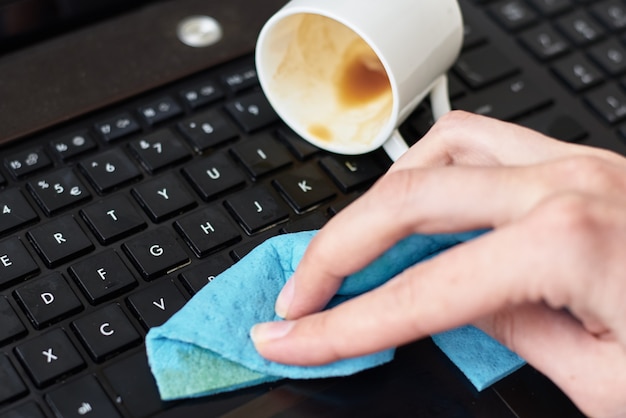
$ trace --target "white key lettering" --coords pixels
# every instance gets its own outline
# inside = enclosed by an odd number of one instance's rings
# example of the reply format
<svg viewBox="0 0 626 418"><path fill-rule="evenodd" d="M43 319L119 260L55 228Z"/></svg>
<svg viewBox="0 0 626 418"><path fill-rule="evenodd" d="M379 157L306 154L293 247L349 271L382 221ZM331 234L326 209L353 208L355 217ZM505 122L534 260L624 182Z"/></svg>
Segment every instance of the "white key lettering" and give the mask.
<svg viewBox="0 0 626 418"><path fill-rule="evenodd" d="M162 256L164 252L163 248L158 245L154 245L150 247L150 254L156 257Z"/></svg>
<svg viewBox="0 0 626 418"><path fill-rule="evenodd" d="M156 192L160 195L164 198L164 199L169 200L169 195L168 197L167 189L165 188Z"/></svg>
<svg viewBox="0 0 626 418"><path fill-rule="evenodd" d="M53 294L48 292L45 292L40 295L45 304L48 305L54 302L54 298L55 299Z"/></svg>
<svg viewBox="0 0 626 418"><path fill-rule="evenodd" d="M107 212L106 212L114 221L118 221L118 219L115 213L115 210L111 210Z"/></svg>
<svg viewBox="0 0 626 418"><path fill-rule="evenodd" d="M47 363L51 363L54 360L58 360L58 358L57 356L53 354L53 352L52 348L50 348L41 352L46 357L46 361Z"/></svg>
<svg viewBox="0 0 626 418"><path fill-rule="evenodd" d="M306 180L302 180L304 181L298 182L298 184L299 188L305 193L312 190L312 186L308 185Z"/></svg>
<svg viewBox="0 0 626 418"><path fill-rule="evenodd" d="M100 326L99 330L100 332L103 336L109 336L113 334L114 334L115 331L112 329L110 329L110 323L104 323Z"/></svg>
<svg viewBox="0 0 626 418"><path fill-rule="evenodd" d="M214 227L209 223L211 222L206 222L206 224L204 224L200 225L200 227L207 236L210 232L215 232Z"/></svg>
<svg viewBox="0 0 626 418"><path fill-rule="evenodd" d="M164 298L160 298L159 301L160 302L154 301L152 302L154 306L155 306L163 311L167 310L166 309L165 305Z"/></svg>
<svg viewBox="0 0 626 418"><path fill-rule="evenodd" d="M1 261L4 267L8 267L12 265L13 264L8 255L5 254L5 255L0 256L0 263Z"/></svg>
<svg viewBox="0 0 626 418"><path fill-rule="evenodd" d="M206 171L207 174L211 179L216 180L220 178L221 176L220 172L215 168L213 168L211 169Z"/></svg>

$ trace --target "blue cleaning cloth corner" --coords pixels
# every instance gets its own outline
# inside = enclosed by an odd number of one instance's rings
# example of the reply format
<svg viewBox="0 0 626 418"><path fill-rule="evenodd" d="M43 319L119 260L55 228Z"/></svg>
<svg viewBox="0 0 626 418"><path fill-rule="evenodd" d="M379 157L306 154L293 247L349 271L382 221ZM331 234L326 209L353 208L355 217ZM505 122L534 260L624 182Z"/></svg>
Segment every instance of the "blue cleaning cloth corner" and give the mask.
<svg viewBox="0 0 626 418"><path fill-rule="evenodd" d="M293 272L315 232L311 231L273 237L260 245L198 292L184 307L161 326L153 328L146 335L146 347L149 364L163 400L170 400L209 395L286 378L303 379L346 376L393 360L393 349L361 357L342 360L322 366L296 366L276 363L266 360L257 353L249 335L250 328L260 322L279 320L274 311L274 303L280 291ZM435 342L480 391L525 364L522 359L477 329L468 326L433 336ZM329 305L333 306L350 298L378 287L405 269L446 249L475 237L482 232L434 235L413 235L401 241L364 269L347 278Z"/></svg>

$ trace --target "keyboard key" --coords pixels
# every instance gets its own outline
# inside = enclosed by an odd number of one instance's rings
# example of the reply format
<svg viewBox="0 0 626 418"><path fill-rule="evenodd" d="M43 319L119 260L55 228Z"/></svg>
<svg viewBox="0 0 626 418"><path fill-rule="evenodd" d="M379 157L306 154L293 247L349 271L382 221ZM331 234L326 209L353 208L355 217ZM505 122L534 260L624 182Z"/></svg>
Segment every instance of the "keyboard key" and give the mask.
<svg viewBox="0 0 626 418"><path fill-rule="evenodd" d="M19 280L33 275L39 271L39 268L21 241L17 236L0 241L0 287L7 286Z"/></svg>
<svg viewBox="0 0 626 418"><path fill-rule="evenodd" d="M583 46L588 45L599 40L604 36L605 32L603 28L595 22L595 20L585 12L580 10L559 19L556 23L557 28L562 32L570 39L570 41L579 46Z"/></svg>
<svg viewBox="0 0 626 418"><path fill-rule="evenodd" d="M0 234L4 234L35 221L39 218L26 198L20 190L16 188L12 188L0 192Z"/></svg>
<svg viewBox="0 0 626 418"><path fill-rule="evenodd" d="M596 18L606 27L611 31L619 31L626 28L626 6L622 0L605 0L591 6L591 11Z"/></svg>
<svg viewBox="0 0 626 418"><path fill-rule="evenodd" d="M320 152L320 149L305 140L291 130L286 128L278 128L277 133L278 138L289 150L293 155L301 161L305 160Z"/></svg>
<svg viewBox="0 0 626 418"><path fill-rule="evenodd" d="M0 295L0 322L2 325L0 328L0 345L24 335L26 333L26 329L22 322L6 297Z"/></svg>
<svg viewBox="0 0 626 418"><path fill-rule="evenodd" d="M182 109L178 103L172 98L168 96L164 96L160 98L152 101L138 108L138 112L142 117L145 122L149 125L154 125L161 122L174 118L182 113Z"/></svg>
<svg viewBox="0 0 626 418"><path fill-rule="evenodd" d="M608 83L594 90L586 95L585 99L589 106L596 111L600 117L604 119L607 123L612 124L620 122L626 119L626 96L619 87L612 83Z"/></svg>
<svg viewBox="0 0 626 418"><path fill-rule="evenodd" d="M129 319L118 304L111 304L78 319L72 322L72 326L94 360L100 362L112 356L141 341L141 336L131 323Z"/></svg>
<svg viewBox="0 0 626 418"><path fill-rule="evenodd" d="M146 223L143 217L130 200L124 195L120 194L116 194L82 209L80 213L92 230L98 240L103 244L109 244L134 233L146 227Z"/></svg>
<svg viewBox="0 0 626 418"><path fill-rule="evenodd" d="M208 201L225 192L241 186L245 184L245 177L228 156L222 153L216 153L206 158L194 162L183 168L182 173L186 177L203 200Z"/></svg>
<svg viewBox="0 0 626 418"><path fill-rule="evenodd" d="M569 51L571 47L568 41L561 35L553 29L553 27L547 24L544 24L526 31L519 37L521 41L539 60L548 60L564 54Z"/></svg>
<svg viewBox="0 0 626 418"><path fill-rule="evenodd" d="M622 141L626 141L626 124L622 124L622 125L618 127L618 134L619 134Z"/></svg>
<svg viewBox="0 0 626 418"><path fill-rule="evenodd" d="M434 124L434 120L431 110L422 105L414 111L409 116L401 125L399 129L402 136L409 146L413 145L427 133ZM450 84L450 91L452 90L452 84L461 84L457 77L453 76L449 78ZM457 98L464 95L463 94L453 95L450 93L450 98ZM455 82L452 80L458 80Z"/></svg>
<svg viewBox="0 0 626 418"><path fill-rule="evenodd" d="M91 194L84 185L71 168L64 168L59 170L36 177L33 181L28 183L28 187L43 210L50 216L70 207L82 202L90 198Z"/></svg>
<svg viewBox="0 0 626 418"><path fill-rule="evenodd" d="M78 298L64 277L59 272L55 272L39 279L29 281L15 291L15 297L24 309L35 328L39 329L79 311L83 308Z"/></svg>
<svg viewBox="0 0 626 418"><path fill-rule="evenodd" d="M50 267L55 267L79 256L91 251L94 247L90 240L74 218L70 215L66 215L55 220L32 229L27 234L28 238L33 244L43 260Z"/></svg>
<svg viewBox="0 0 626 418"><path fill-rule="evenodd" d="M455 108L466 110L471 112L509 121L550 103L551 99L546 93L524 78L517 78L486 88L474 95L468 96L460 99L454 102Z"/></svg>
<svg viewBox="0 0 626 418"><path fill-rule="evenodd" d="M26 394L28 390L26 386L6 354L0 352L0 382L3 382L0 386L0 404L20 397Z"/></svg>
<svg viewBox="0 0 626 418"><path fill-rule="evenodd" d="M175 313L185 305L186 301L185 297L171 281L170 280L160 281L151 286L129 296L128 301L129 305L144 327L147 329L161 325L171 317Z"/></svg>
<svg viewBox="0 0 626 418"><path fill-rule="evenodd" d="M16 355L28 372L35 384L39 387L47 386L55 381L84 367L85 364L83 359L63 329L57 328L31 339L26 342L15 347L15 351Z"/></svg>
<svg viewBox="0 0 626 418"><path fill-rule="evenodd" d="M501 1L489 7L489 10L496 20L508 30L517 30L528 26L536 22L538 18L538 16L534 10L520 0L507 0L505 1Z"/></svg>
<svg viewBox="0 0 626 418"><path fill-rule="evenodd" d="M569 142L578 142L585 138L588 134L587 130L577 121L570 116L553 111L549 112L540 112L517 122L522 125L538 131L554 138Z"/></svg>
<svg viewBox="0 0 626 418"><path fill-rule="evenodd" d="M215 83L208 81L193 85L180 91L180 96L187 104L190 108L195 109L221 99L224 95L223 91Z"/></svg>
<svg viewBox="0 0 626 418"><path fill-rule="evenodd" d="M461 79L471 87L476 88L480 88L513 74L518 70L516 65L504 55L494 47L490 45L486 45L466 52L461 55L454 66L454 70Z"/></svg>
<svg viewBox="0 0 626 418"><path fill-rule="evenodd" d="M47 418L35 402L30 401L19 405L13 408L9 409L2 413L0 413L0 418Z"/></svg>
<svg viewBox="0 0 626 418"><path fill-rule="evenodd" d="M322 168L329 174L336 184L345 194L370 184L380 177L385 171L377 162L375 157L371 154L357 156L325 156L320 161Z"/></svg>
<svg viewBox="0 0 626 418"><path fill-rule="evenodd" d="M193 207L197 204L193 195L184 185L181 179L173 173L170 172L160 177L141 184L132 189L132 193L146 212L154 222L161 222L175 215L183 212Z"/></svg>
<svg viewBox="0 0 626 418"><path fill-rule="evenodd" d="M178 163L190 157L190 152L183 144L170 130L164 129L153 133L129 144L130 149L146 170L152 173L164 168Z"/></svg>
<svg viewBox="0 0 626 418"><path fill-rule="evenodd" d="M603 82L604 78L600 70L585 57L580 53L574 53L555 62L552 68L556 75L569 87L576 92L580 92Z"/></svg>
<svg viewBox="0 0 626 418"><path fill-rule="evenodd" d="M257 178L284 167L292 163L291 156L285 147L269 134L264 134L250 140L236 145L230 150L245 167L253 178Z"/></svg>
<svg viewBox="0 0 626 418"><path fill-rule="evenodd" d="M114 148L101 153L81 161L79 166L88 179L101 194L110 191L115 188L141 177L141 173L137 167L127 155L123 153L121 149Z"/></svg>
<svg viewBox="0 0 626 418"><path fill-rule="evenodd" d="M573 0L529 0L532 5L537 9L544 15L549 16L554 16L562 13L567 11L571 9L573 5Z"/></svg>
<svg viewBox="0 0 626 418"><path fill-rule="evenodd" d="M161 400L153 377L147 362L145 351L141 351L131 356L122 359L118 362L106 368L103 373L113 391L114 397L118 403L122 404L129 412L134 417L146 417L151 416L165 408L165 404Z"/></svg>
<svg viewBox="0 0 626 418"><path fill-rule="evenodd" d="M288 214L283 205L270 191L266 186L259 186L238 193L227 198L224 203L227 208L244 227L251 234L258 232L275 224L282 222L288 218Z"/></svg>
<svg viewBox="0 0 626 418"><path fill-rule="evenodd" d="M84 293L92 304L97 304L137 284L137 282L129 270L115 251L111 249L90 257L70 266L69 272L79 285Z"/></svg>
<svg viewBox="0 0 626 418"><path fill-rule="evenodd" d="M97 146L96 142L86 129L81 131L75 132L70 134L66 134L52 140L50 144L54 152L64 161L96 148Z"/></svg>
<svg viewBox="0 0 626 418"><path fill-rule="evenodd" d="M174 223L174 226L198 257L205 257L212 252L224 247L232 244L240 239L240 231L221 207L215 206L204 208L180 219Z"/></svg>
<svg viewBox="0 0 626 418"><path fill-rule="evenodd" d="M321 229L325 224L328 220L322 213L318 212L312 212L312 213L300 218L298 218L294 221L290 222L280 229L280 233L292 233L304 231L308 231Z"/></svg>
<svg viewBox="0 0 626 418"><path fill-rule="evenodd" d="M480 27L480 25L472 21L465 17L463 23L463 42L462 49L466 50L479 45L487 41L487 38L484 31ZM463 7L462 2L459 6Z"/></svg>
<svg viewBox="0 0 626 418"><path fill-rule="evenodd" d="M84 416L94 418L109 418L121 417L111 401L108 397L100 384L93 375L87 375L71 382L65 384L47 394L46 399L56 416L67 418L80 418Z"/></svg>
<svg viewBox="0 0 626 418"><path fill-rule="evenodd" d="M253 63L249 65L241 67L234 70L230 71L222 76L222 82L229 87L230 90L234 92L239 92L245 89L249 88L258 84L258 79L256 70Z"/></svg>
<svg viewBox="0 0 626 418"><path fill-rule="evenodd" d="M193 116L184 120L177 125L178 129L189 142L196 151L204 151L239 136L238 131L226 117L215 109L212 109Z"/></svg>
<svg viewBox="0 0 626 418"><path fill-rule="evenodd" d="M52 162L48 156L42 148L37 148L30 150L20 152L4 158L5 165L15 178L21 178L46 168L52 165Z"/></svg>
<svg viewBox="0 0 626 418"><path fill-rule="evenodd" d="M589 54L592 60L602 68L608 75L617 76L625 72L626 72L626 50L616 39L611 39L594 46L589 49Z"/></svg>
<svg viewBox="0 0 626 418"><path fill-rule="evenodd" d="M236 246L230 251L230 255L233 261L237 262L244 258L245 256L268 239L272 237L276 236L281 232L276 228L270 230L265 232L259 236L255 237L255 239L246 241L246 242Z"/></svg>
<svg viewBox="0 0 626 418"><path fill-rule="evenodd" d="M281 174L273 181L274 186L282 193L293 208L299 213L304 212L323 202L328 200L335 196L336 192L330 179L316 166L309 164Z"/></svg>
<svg viewBox="0 0 626 418"><path fill-rule="evenodd" d="M185 287L193 294L197 293L199 291L207 284L224 271L233 265L233 262L230 258L223 255L216 255L207 259L207 261L197 264L192 268L181 273L180 278Z"/></svg>
<svg viewBox="0 0 626 418"><path fill-rule="evenodd" d="M150 280L167 273L169 273L189 263L190 260L187 254L169 230L165 228L160 228L143 234L123 244L123 249L141 274L145 279Z"/></svg>
<svg viewBox="0 0 626 418"><path fill-rule="evenodd" d="M140 131L140 126L136 119L127 112L125 112L95 124L95 129L101 136L104 140L108 142L116 140L136 132Z"/></svg>
<svg viewBox="0 0 626 418"><path fill-rule="evenodd" d="M235 121L248 133L252 132L267 126L279 120L277 115L262 92L260 91L254 91L238 98L226 104L226 110Z"/></svg>

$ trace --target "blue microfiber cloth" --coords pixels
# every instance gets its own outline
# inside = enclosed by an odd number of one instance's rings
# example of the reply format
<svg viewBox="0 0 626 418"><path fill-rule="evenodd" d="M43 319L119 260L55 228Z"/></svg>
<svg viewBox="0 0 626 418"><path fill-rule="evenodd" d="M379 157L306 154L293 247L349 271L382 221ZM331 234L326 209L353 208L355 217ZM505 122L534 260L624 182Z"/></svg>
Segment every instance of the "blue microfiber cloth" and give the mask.
<svg viewBox="0 0 626 418"><path fill-rule="evenodd" d="M257 353L249 335L250 328L260 322L279 320L274 311L275 300L287 280L291 276L315 232L311 231L277 236L266 241L199 291L184 307L160 327L152 328L146 336L146 346L149 363L161 396L165 400L203 396L286 378L297 379L320 378L348 375L392 361L394 349L361 357L342 360L326 365L309 367L280 364L266 360ZM401 241L365 268L346 279L329 307L381 285L405 269L446 249L477 236L483 232L471 232L458 234L426 235L413 235ZM434 341L480 390L517 369L524 363L522 359L474 327L465 327L434 336Z"/></svg>

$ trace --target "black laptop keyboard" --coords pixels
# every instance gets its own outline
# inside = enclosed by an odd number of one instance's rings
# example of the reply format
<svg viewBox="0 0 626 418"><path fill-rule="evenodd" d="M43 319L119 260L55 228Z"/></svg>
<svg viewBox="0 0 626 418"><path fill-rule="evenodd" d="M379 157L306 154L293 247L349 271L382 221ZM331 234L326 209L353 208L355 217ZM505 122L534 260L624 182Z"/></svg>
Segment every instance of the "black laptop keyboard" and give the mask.
<svg viewBox="0 0 626 418"><path fill-rule="evenodd" d="M251 55L145 95L65 124L53 130L1 150L0 183L0 417L81 416L147 416L173 406L160 402L146 362L142 339L149 328L163 323L202 287L268 237L284 233L317 228L366 190L391 164L382 151L354 158L324 153L300 139L278 120L259 88ZM626 134L626 2L619 0L594 1L552 0L462 1L466 27L463 52L450 74L450 92L454 107L520 123L555 137L624 152L623 138ZM416 141L433 125L428 105L423 103L401 127L404 136Z"/></svg>

